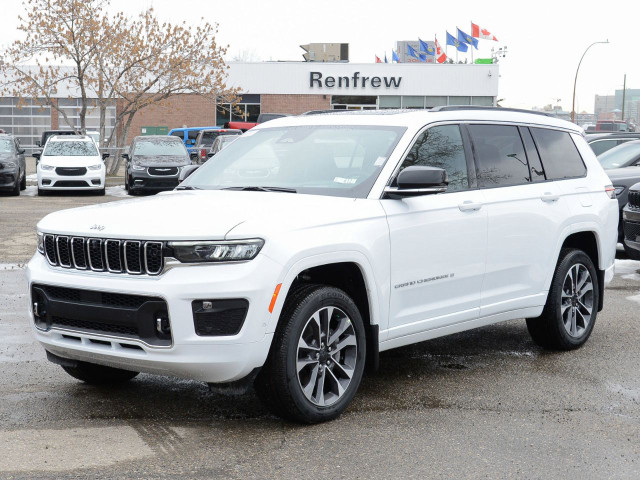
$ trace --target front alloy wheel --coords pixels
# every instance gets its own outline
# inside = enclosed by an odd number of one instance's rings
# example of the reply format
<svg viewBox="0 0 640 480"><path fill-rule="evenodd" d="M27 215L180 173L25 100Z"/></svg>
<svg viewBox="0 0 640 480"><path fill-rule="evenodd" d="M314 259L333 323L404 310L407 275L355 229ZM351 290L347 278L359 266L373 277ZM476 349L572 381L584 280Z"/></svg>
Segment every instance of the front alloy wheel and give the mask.
<svg viewBox="0 0 640 480"><path fill-rule="evenodd" d="M347 314L338 307L323 307L312 315L303 329L298 342L297 355L297 376L299 384L306 398L314 404L320 406L329 406L339 400L350 385L355 368L357 356L357 343L355 330L351 321Z"/></svg>

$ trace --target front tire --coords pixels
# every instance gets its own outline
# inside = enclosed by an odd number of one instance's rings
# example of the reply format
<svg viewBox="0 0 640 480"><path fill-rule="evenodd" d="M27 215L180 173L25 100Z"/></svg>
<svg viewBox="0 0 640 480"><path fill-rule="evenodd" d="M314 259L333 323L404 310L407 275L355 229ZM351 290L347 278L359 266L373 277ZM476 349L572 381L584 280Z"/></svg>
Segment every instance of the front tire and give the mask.
<svg viewBox="0 0 640 480"><path fill-rule="evenodd" d="M256 389L261 399L278 415L293 421L311 424L335 419L346 409L358 389L363 373L366 355L366 344L364 324L358 308L350 297L343 291L333 287L317 285L307 285L295 290L286 301L267 361L256 381Z"/></svg>
<svg viewBox="0 0 640 480"><path fill-rule="evenodd" d="M89 384L100 385L112 385L126 382L137 376L140 372L136 372L84 362L78 362L76 367L61 366L68 374L77 379Z"/></svg>
<svg viewBox="0 0 640 480"><path fill-rule="evenodd" d="M588 339L593 329L598 312L599 288L596 269L590 257L580 250L574 249L563 249L553 278L545 307L540 317L526 320L528 331L535 342L542 347L553 350L571 350L582 346Z"/></svg>
<svg viewBox="0 0 640 480"><path fill-rule="evenodd" d="M21 189L20 188L20 181L21 180L17 179L16 180L14 187L11 191L11 195L14 196L19 196L20 194Z"/></svg>

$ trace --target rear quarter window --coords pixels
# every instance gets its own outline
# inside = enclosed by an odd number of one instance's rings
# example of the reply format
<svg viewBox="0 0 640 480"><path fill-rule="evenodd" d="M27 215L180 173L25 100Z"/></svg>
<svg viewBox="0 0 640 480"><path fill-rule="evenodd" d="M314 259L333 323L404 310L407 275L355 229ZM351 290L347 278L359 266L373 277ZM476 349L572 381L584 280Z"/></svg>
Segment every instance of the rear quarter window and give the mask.
<svg viewBox="0 0 640 480"><path fill-rule="evenodd" d="M586 167L569 133L557 130L542 128L530 128L538 149L547 179L554 180L581 177L586 174Z"/></svg>

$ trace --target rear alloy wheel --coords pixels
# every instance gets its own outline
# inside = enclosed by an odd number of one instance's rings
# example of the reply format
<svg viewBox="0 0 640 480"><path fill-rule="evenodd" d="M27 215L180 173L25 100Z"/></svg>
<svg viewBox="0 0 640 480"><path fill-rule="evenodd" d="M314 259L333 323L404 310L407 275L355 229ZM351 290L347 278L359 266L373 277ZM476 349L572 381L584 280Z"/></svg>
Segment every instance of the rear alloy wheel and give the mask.
<svg viewBox="0 0 640 480"><path fill-rule="evenodd" d="M98 385L116 384L128 381L137 376L140 373L132 371L110 367L84 362L78 362L76 367L61 366L71 376L86 383Z"/></svg>
<svg viewBox="0 0 640 480"><path fill-rule="evenodd" d="M568 350L577 348L586 342L592 331L597 316L599 296L599 287L595 268L589 256L580 250L564 249L554 275L545 307L541 316L535 319L527 319L527 327L534 341L545 348L560 350Z"/></svg>
<svg viewBox="0 0 640 480"><path fill-rule="evenodd" d="M258 395L276 414L291 420L303 423L316 423L335 419L346 409L356 392L363 374L366 352L365 329L359 310L351 298L343 291L333 287L317 285L305 285L296 288L287 298L273 342L269 357L255 383Z"/></svg>

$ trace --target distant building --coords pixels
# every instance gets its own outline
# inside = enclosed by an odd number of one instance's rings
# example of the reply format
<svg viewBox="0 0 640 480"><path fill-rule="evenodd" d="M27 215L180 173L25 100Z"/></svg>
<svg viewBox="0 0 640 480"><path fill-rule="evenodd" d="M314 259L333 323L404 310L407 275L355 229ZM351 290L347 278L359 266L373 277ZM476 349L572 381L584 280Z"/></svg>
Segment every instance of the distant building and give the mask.
<svg viewBox="0 0 640 480"><path fill-rule="evenodd" d="M615 118L615 114L613 112L616 108L616 95L595 95L594 106L594 113L596 121L599 120L610 120Z"/></svg>
<svg viewBox="0 0 640 480"><path fill-rule="evenodd" d="M396 41L396 51L399 57L401 63L435 63L435 55L426 55L426 62L422 62L417 58L408 55L408 50L407 45L411 46L415 50L417 55L421 54L420 53L420 47L419 43L416 39L415 41ZM429 47L433 48L435 53L435 41L425 41Z"/></svg>
<svg viewBox="0 0 640 480"><path fill-rule="evenodd" d="M299 46L307 53L303 53L303 57L306 62L349 62L349 43L312 43L310 44Z"/></svg>
<svg viewBox="0 0 640 480"><path fill-rule="evenodd" d="M627 121L637 124L640 123L638 104L640 101L640 89L626 89L624 104L624 109L623 106L623 89L615 90L615 100L616 104L615 108L622 110L624 110L624 118L621 119Z"/></svg>

